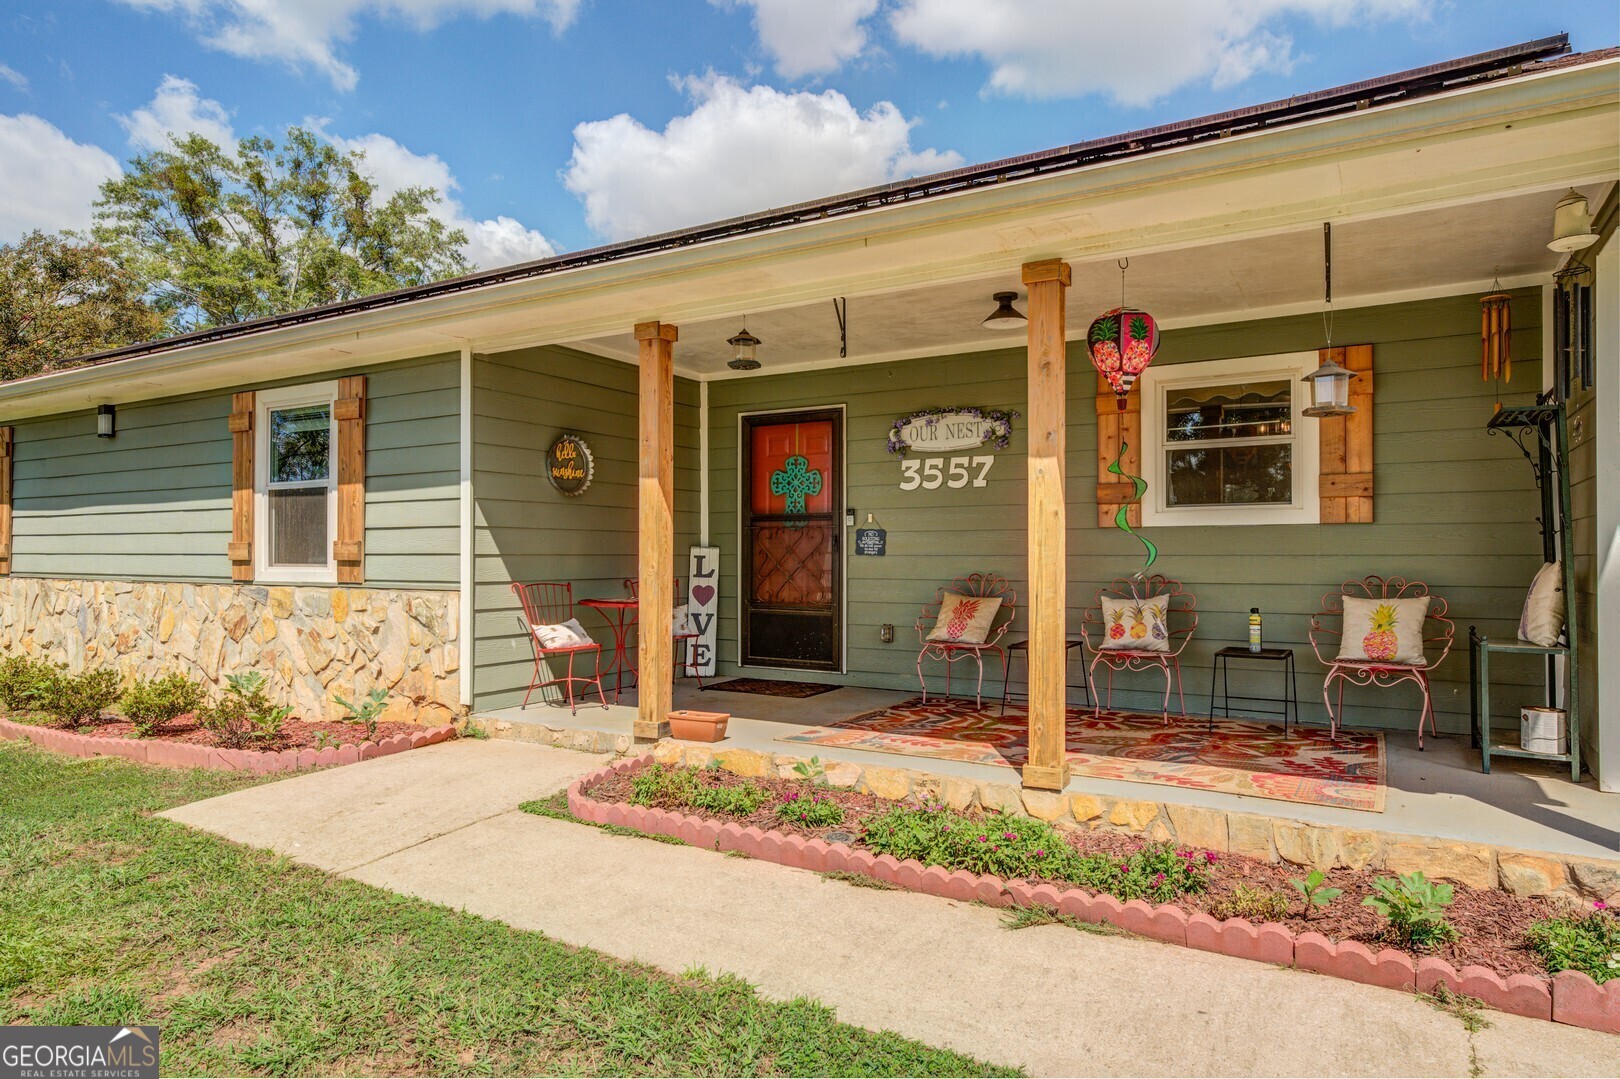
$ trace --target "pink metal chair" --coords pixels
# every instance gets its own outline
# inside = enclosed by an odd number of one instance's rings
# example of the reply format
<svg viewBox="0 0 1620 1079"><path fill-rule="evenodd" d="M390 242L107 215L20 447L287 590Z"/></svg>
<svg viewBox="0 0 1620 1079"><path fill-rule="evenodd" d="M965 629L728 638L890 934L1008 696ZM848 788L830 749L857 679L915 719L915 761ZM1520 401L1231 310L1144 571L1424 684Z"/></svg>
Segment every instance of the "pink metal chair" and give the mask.
<svg viewBox="0 0 1620 1079"><path fill-rule="evenodd" d="M694 631L687 633L672 633L672 640L681 645L683 659L679 669L689 671L697 680L700 689L704 688L703 677L697 670L692 661L693 642L698 641L702 635ZM639 601L639 577L624 579L624 584L631 597ZM683 594L681 578L675 578L673 593L679 606ZM639 661L638 663L638 682L639 680Z"/></svg>
<svg viewBox="0 0 1620 1079"><path fill-rule="evenodd" d="M1117 579L1110 587L1098 591L1095 603L1085 610L1081 627L1087 649L1093 656L1089 669L1094 694L1097 686L1095 669L1099 663L1107 667L1107 707L1112 708L1113 675L1117 671L1162 670L1165 680L1162 717L1168 724L1168 703L1173 679L1182 714L1187 714L1179 658L1197 626L1196 600L1192 594L1185 592L1180 582L1161 575ZM1165 596L1166 651L1143 649L1102 647L1109 639L1101 602L1105 596L1117 599L1133 599L1138 601ZM1098 694L1093 714L1099 714L1104 704ZM1092 638L1093 627L1099 636L1096 642Z"/></svg>
<svg viewBox="0 0 1620 1079"><path fill-rule="evenodd" d="M1330 718L1330 736L1336 738L1343 713L1342 698L1344 683L1389 687L1405 681L1416 682L1423 695L1418 728L1418 746L1423 749L1423 720L1428 718L1431 732L1437 735L1431 691L1428 674L1445 659L1454 642L1455 626L1447 617L1447 602L1442 598L1431 594L1423 582L1369 575L1365 579L1346 581L1338 591L1325 594L1321 609L1312 617L1310 639L1318 660L1329 669L1323 688L1324 702ZM1343 601L1347 597L1375 600L1410 598L1428 596L1430 601L1424 624L1424 664L1412 665L1382 661L1338 659L1343 633ZM1329 691L1338 681L1337 706ZM1435 645L1439 645L1439 654L1429 658Z"/></svg>
<svg viewBox="0 0 1620 1079"><path fill-rule="evenodd" d="M607 705L601 681L601 645L597 642L567 646L543 646L534 632L534 627L560 624L575 616L570 582L549 582L527 583L514 582L510 588L519 598L523 612L523 625L534 653L534 671L521 708L525 709L534 689L558 685L564 685L572 714L578 714L573 684L595 685L605 709ZM544 680L546 656L567 656L567 673L562 677ZM575 658L590 653L594 660L594 675L589 678L574 675Z"/></svg>
<svg viewBox="0 0 1620 1079"><path fill-rule="evenodd" d="M916 666L924 702L929 698L922 667L924 659L944 660L946 677L945 696L949 698L951 666L956 662L970 658L976 662L978 670L976 707L982 708L983 655L987 652L994 652L1001 660L1003 682L1007 676L1007 654L999 642L1012 624L1017 597L1005 578L994 574L974 573L937 589L933 601L924 606L915 624L922 647L917 658ZM983 598L999 598L1001 603L985 642L975 643L927 640L927 636L937 620L946 593Z"/></svg>

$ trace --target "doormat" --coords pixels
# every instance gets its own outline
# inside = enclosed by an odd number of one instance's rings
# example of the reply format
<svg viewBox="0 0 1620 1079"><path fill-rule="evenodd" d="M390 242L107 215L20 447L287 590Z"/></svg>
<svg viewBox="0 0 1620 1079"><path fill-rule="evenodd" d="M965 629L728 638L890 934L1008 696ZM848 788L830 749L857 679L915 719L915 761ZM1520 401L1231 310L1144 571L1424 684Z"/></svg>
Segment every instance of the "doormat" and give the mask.
<svg viewBox="0 0 1620 1079"><path fill-rule="evenodd" d="M1160 716L1075 708L1067 710L1066 751L1072 775L1217 791L1290 802L1381 812L1385 804L1385 747L1382 732L1342 731L1335 742L1325 728L1294 727L1286 738L1281 726L1254 720L1218 719L1211 733L1204 718L1171 716L1167 725ZM1023 705L1009 705L1005 717L976 707L971 699L922 700L917 697L898 705L785 736L779 741L1020 768L1028 761L1027 713Z"/></svg>
<svg viewBox="0 0 1620 1079"><path fill-rule="evenodd" d="M706 690L752 694L790 698L810 698L842 687L835 685L794 681L779 681L751 678L735 678L726 681L709 685Z"/></svg>

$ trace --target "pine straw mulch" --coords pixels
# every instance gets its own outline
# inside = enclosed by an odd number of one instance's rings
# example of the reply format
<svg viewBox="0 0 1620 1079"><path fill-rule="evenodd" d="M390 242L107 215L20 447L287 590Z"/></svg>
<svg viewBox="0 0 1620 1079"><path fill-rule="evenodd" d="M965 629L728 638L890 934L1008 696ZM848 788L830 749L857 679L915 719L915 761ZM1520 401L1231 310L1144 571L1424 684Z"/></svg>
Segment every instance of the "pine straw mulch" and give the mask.
<svg viewBox="0 0 1620 1079"><path fill-rule="evenodd" d="M1383 918L1360 901L1372 892L1374 879L1385 874L1339 868L1328 872L1326 884L1343 891L1329 906L1306 919L1302 915L1303 900L1288 881L1305 877L1306 869L1223 852L1208 869L1209 887L1206 892L1185 894L1175 902L1188 912L1199 911L1221 917L1236 885L1281 894L1287 898L1287 913L1281 917L1250 917L1254 921L1276 921L1297 933L1311 930L1333 941L1356 940L1374 950L1395 945L1383 936ZM1549 973L1539 956L1525 944L1525 933L1534 922L1568 911L1569 902L1520 897L1504 891L1454 885L1454 899L1446 918L1459 931L1459 939L1426 952L1459 968L1471 964L1484 966L1505 977L1517 973L1545 976ZM825 840L829 833L848 833L851 847L870 850L861 839L864 821L898 804L854 791L815 785L802 779L740 777L725 771L700 770L703 783L713 786L756 785L774 795L748 816L701 810L674 801L657 807ZM832 827L811 828L778 820L774 806L795 791L801 796L812 792L835 800L846 810L843 822ZM1109 831L1067 827L1059 829L1076 851L1123 856L1148 845L1143 838ZM583 792L599 801L630 802L631 779L616 773L588 785ZM1064 888L1074 886L1066 881L1035 881Z"/></svg>
<svg viewBox="0 0 1620 1079"><path fill-rule="evenodd" d="M345 721L309 722L290 717L283 725L279 737L270 741L237 747L273 752L291 749L315 749L323 746L358 745L368 740L377 741L396 735L414 733L426 729L416 724L400 722L378 722L375 738L369 737L363 724ZM191 715L183 716L144 737L136 734L132 723L110 714L100 722L68 728L51 725L31 716L7 715L7 719L15 723L62 730L92 737L171 741L215 747L226 748L213 734L197 724ZM318 734L326 734L326 740L318 746Z"/></svg>

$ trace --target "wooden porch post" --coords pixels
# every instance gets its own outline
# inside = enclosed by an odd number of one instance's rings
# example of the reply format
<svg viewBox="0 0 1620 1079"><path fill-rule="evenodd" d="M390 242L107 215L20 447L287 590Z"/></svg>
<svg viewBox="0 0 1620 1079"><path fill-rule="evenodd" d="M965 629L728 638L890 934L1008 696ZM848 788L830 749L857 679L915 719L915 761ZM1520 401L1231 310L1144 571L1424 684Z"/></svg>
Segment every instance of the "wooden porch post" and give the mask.
<svg viewBox="0 0 1620 1079"><path fill-rule="evenodd" d="M1066 290L1070 283L1070 266L1059 259L1024 264L1021 277L1028 290L1028 618L1029 758L1022 775L1025 787L1061 791L1069 778L1065 752L1066 692L1066 507L1065 470L1066 434Z"/></svg>
<svg viewBox="0 0 1620 1079"><path fill-rule="evenodd" d="M639 651L638 714L632 729L637 741L654 741L669 734L668 715L672 707L673 645L670 629L673 608L674 562L673 506L673 345L677 338L677 327L656 322L637 324L634 332L639 345L639 582L638 643Z"/></svg>

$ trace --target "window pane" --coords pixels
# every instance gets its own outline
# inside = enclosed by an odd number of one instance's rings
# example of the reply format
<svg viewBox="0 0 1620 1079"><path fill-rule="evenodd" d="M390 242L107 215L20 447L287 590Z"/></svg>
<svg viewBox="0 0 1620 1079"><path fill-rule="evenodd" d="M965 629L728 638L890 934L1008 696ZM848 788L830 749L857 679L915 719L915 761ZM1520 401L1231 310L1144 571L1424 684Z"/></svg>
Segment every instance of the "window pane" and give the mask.
<svg viewBox="0 0 1620 1079"><path fill-rule="evenodd" d="M1292 499L1291 444L1264 445L1170 450L1167 455L1168 506L1193 506L1291 503Z"/></svg>
<svg viewBox="0 0 1620 1079"><path fill-rule="evenodd" d="M1291 433L1291 398L1293 383L1290 379L1262 382L1225 384L1169 390L1166 403L1166 439L1171 442L1287 435Z"/></svg>
<svg viewBox="0 0 1620 1079"><path fill-rule="evenodd" d="M276 566L326 566L328 562L328 489L324 487L311 488L273 489L269 492L270 563Z"/></svg>
<svg viewBox="0 0 1620 1079"><path fill-rule="evenodd" d="M330 406L325 404L270 410L269 446L270 450L269 478L271 483L323 480L329 476L330 432Z"/></svg>

